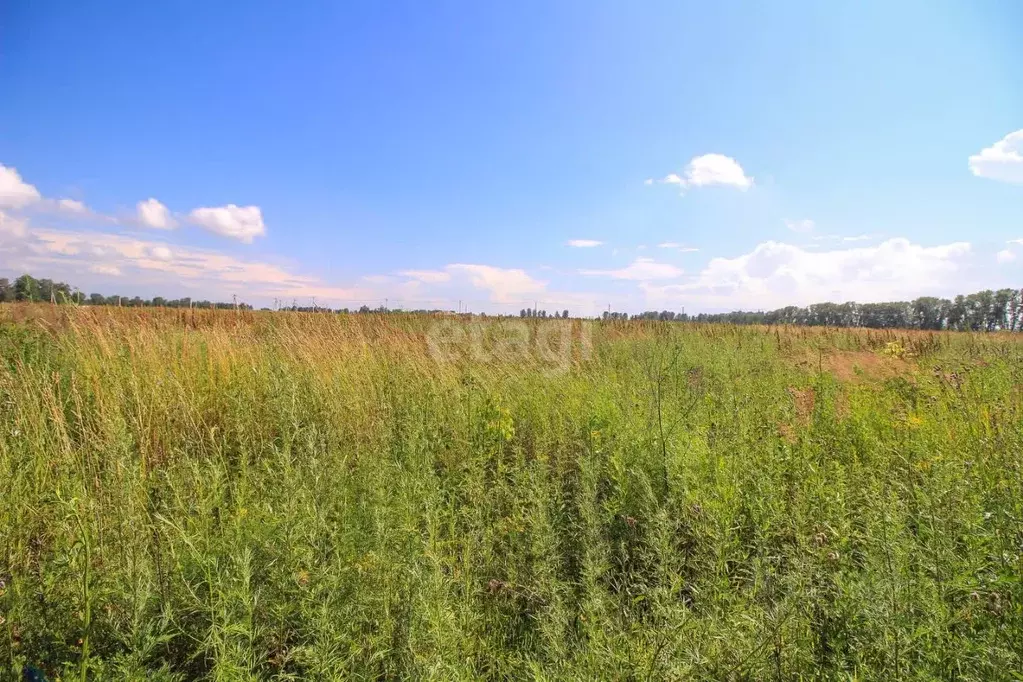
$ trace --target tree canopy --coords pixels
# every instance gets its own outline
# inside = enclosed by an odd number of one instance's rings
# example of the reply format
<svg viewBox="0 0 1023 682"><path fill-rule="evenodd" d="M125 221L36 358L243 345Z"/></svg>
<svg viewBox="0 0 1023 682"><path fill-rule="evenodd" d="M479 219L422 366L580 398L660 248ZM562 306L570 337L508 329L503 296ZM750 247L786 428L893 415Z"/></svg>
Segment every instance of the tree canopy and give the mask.
<svg viewBox="0 0 1023 682"><path fill-rule="evenodd" d="M1023 331L1023 290L1012 289L982 291L949 299L930 297L922 297L909 301L868 303L845 302L839 303L824 302L803 307L789 306L769 311L739 311L690 315L668 311L649 311L635 315L606 311L603 315L604 320L637 319L775 325L782 324L816 326L923 329L924 330Z"/></svg>

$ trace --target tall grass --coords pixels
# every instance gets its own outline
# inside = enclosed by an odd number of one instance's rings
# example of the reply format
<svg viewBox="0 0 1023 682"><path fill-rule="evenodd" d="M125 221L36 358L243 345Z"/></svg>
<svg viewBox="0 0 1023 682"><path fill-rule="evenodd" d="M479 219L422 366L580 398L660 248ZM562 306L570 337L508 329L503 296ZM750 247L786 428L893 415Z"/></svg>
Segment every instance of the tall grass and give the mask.
<svg viewBox="0 0 1023 682"><path fill-rule="evenodd" d="M1013 680L1023 672L1023 345L1009 336L614 323L593 327L593 353L555 374L521 356L508 360L436 362L428 350L429 317L6 307L0 315L0 677L16 680L27 663L66 680L428 679L635 680L894 679Z"/></svg>

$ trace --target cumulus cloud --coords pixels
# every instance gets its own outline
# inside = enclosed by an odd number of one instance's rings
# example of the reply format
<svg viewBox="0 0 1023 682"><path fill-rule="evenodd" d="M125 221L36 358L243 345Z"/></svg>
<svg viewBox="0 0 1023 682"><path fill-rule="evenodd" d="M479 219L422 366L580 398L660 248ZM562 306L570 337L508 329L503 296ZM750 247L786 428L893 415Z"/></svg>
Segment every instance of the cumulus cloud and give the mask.
<svg viewBox="0 0 1023 682"><path fill-rule="evenodd" d="M121 276L122 272L117 266L104 264L97 264L90 266L89 271L97 274L111 276Z"/></svg>
<svg viewBox="0 0 1023 682"><path fill-rule="evenodd" d="M1008 249L1000 250L996 255L996 259L997 263L1002 264L1009 263L1015 261L1017 257L1015 253Z"/></svg>
<svg viewBox="0 0 1023 682"><path fill-rule="evenodd" d="M30 208L34 211L48 213L59 213L79 217L98 217L81 201L69 198L53 199L43 197L35 186L24 181L15 168L0 164L0 208L4 208L17 210Z"/></svg>
<svg viewBox="0 0 1023 682"><path fill-rule="evenodd" d="M448 282L451 278L450 272L432 270L406 270L400 272L401 275L427 284Z"/></svg>
<svg viewBox="0 0 1023 682"><path fill-rule="evenodd" d="M624 268L612 270L580 270L580 274L590 276L602 276L625 280L644 281L668 279L676 279L685 272L677 267L669 264L659 263L650 258L638 258Z"/></svg>
<svg viewBox="0 0 1023 682"><path fill-rule="evenodd" d="M85 215L89 213L89 210L83 202L67 198L63 198L56 202L56 206L59 211L70 214Z"/></svg>
<svg viewBox="0 0 1023 682"><path fill-rule="evenodd" d="M234 204L220 207L205 207L195 209L188 214L189 221L214 233L246 243L251 243L255 237L264 235L266 231L262 216L261 209L257 206L240 207Z"/></svg>
<svg viewBox="0 0 1023 682"><path fill-rule="evenodd" d="M108 223L119 223L118 218L93 212L81 201L69 198L57 199L43 198L34 186L23 181L16 169L0 164L0 208L19 210L36 204L35 211L54 212L81 217L87 217ZM260 207L230 204L218 207L202 207L192 210L187 216L188 222L217 234L248 243L265 234L266 230ZM178 226L177 222L167 207L155 198L149 198L136 204L135 222L146 227L158 229L172 229Z"/></svg>
<svg viewBox="0 0 1023 682"><path fill-rule="evenodd" d="M930 292L951 292L958 286L955 279L965 270L972 246L964 241L928 248L897 237L875 246L812 252L798 246L771 241L760 244L751 252L735 258L715 258L691 281L676 285L643 287L652 298L693 302L715 307L764 309L829 300L833 301L856 300L862 302L911 298Z"/></svg>
<svg viewBox="0 0 1023 682"><path fill-rule="evenodd" d="M599 246L604 243L601 241L589 239L574 239L567 242L568 246L576 248L591 248Z"/></svg>
<svg viewBox="0 0 1023 682"><path fill-rule="evenodd" d="M695 157L689 162L682 174L670 173L660 181L665 184L674 184L685 190L691 187L701 187L717 185L731 186L743 190L749 189L754 183L753 178L746 175L742 167L735 159L721 154L713 153Z"/></svg>
<svg viewBox="0 0 1023 682"><path fill-rule="evenodd" d="M136 210L138 222L147 227L158 229L171 229L176 227L177 223L171 216L169 209L163 204L155 198L151 198L137 203Z"/></svg>
<svg viewBox="0 0 1023 682"><path fill-rule="evenodd" d="M37 189L32 185L24 182L15 168L0 164L0 208L11 208L16 209L25 207L40 200L41 196Z"/></svg>
<svg viewBox="0 0 1023 682"><path fill-rule="evenodd" d="M156 245L149 248L149 253L152 258L163 261L169 261L173 259L173 252L166 245Z"/></svg>
<svg viewBox="0 0 1023 682"><path fill-rule="evenodd" d="M11 216L0 210L0 238L5 238L9 240L24 238L27 233L27 225L26 221Z"/></svg>
<svg viewBox="0 0 1023 682"><path fill-rule="evenodd" d="M0 238L0 268L29 271L42 276L55 275L91 286L89 277L119 276L130 277L134 284L144 283L158 288L166 295L183 295L190 289L201 290L204 297L226 298L235 293L253 297L309 300L313 296L340 300L366 298L374 293L364 290L331 286L314 277L296 274L274 264L240 259L215 251L178 246L170 247L162 243L114 233L33 228L22 235L20 240ZM0 226L7 225L5 217Z"/></svg>
<svg viewBox="0 0 1023 682"><path fill-rule="evenodd" d="M969 157L968 161L971 172L976 176L1011 183L1023 184L1023 129L1010 133L990 147L983 149L977 154Z"/></svg>
<svg viewBox="0 0 1023 682"><path fill-rule="evenodd" d="M536 295L544 291L547 283L533 278L521 269L509 269L485 265L471 264L452 264L445 267L450 274L467 276L473 286L490 292L491 300L495 302L512 302L526 296Z"/></svg>
<svg viewBox="0 0 1023 682"><path fill-rule="evenodd" d="M806 219L798 220L792 220L786 219L784 222L787 228L793 232L802 233L808 233L813 232L815 228L815 224L813 220Z"/></svg>

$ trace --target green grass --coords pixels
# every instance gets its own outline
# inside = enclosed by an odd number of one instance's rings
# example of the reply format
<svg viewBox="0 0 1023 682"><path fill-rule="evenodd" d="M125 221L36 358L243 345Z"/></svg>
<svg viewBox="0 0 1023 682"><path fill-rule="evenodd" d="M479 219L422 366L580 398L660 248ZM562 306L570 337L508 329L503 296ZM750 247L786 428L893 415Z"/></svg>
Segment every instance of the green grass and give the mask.
<svg viewBox="0 0 1023 682"><path fill-rule="evenodd" d="M0 679L17 679L26 663L63 680L427 679L636 680L906 679L1023 680L1023 344L1010 336L626 323L593 325L591 353L576 345L560 373L532 354L485 360L468 353L440 363L431 356L426 335L438 320L424 317L3 307L0 315Z"/></svg>

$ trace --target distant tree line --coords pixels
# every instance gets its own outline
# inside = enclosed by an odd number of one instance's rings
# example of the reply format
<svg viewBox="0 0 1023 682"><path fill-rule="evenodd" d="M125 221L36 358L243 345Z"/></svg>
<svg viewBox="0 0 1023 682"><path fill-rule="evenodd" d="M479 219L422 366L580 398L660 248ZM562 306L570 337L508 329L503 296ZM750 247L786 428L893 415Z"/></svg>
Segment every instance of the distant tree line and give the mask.
<svg viewBox="0 0 1023 682"><path fill-rule="evenodd" d="M170 299L158 296L148 299L118 295L107 296L97 293L86 294L66 283L43 278L39 280L26 273L12 282L7 278L0 278L0 302L52 302L57 304L94 305L104 305L128 307L141 307L204 308L252 310L252 306L243 302L218 302L206 300L196 300L189 297ZM356 309L315 306L284 305L277 301L274 308L264 307L263 311L275 310L279 311L329 313L385 313L396 312L430 314L447 313L451 311L433 310L419 310L405 311L388 308L382 305L375 307L364 305Z"/></svg>
<svg viewBox="0 0 1023 682"><path fill-rule="evenodd" d="M569 311L566 309L561 312L555 311L550 315L546 310L538 310L531 308L527 308L520 310L520 318L542 318L565 319L569 318Z"/></svg>
<svg viewBox="0 0 1023 682"><path fill-rule="evenodd" d="M37 279L26 273L12 282L6 278L0 278L0 302L24 301L29 302L51 302L59 304L94 305L105 305L135 307L153 306L164 307L186 308L191 307L228 309L226 308L251 309L249 304L229 302L214 302L206 300L194 300L189 297L172 299L157 296L150 299L144 299L138 296L131 297L118 295L105 296L98 293L86 294L64 282L57 282L50 279Z"/></svg>
<svg viewBox="0 0 1023 682"><path fill-rule="evenodd" d="M949 299L930 297L922 297L909 301L873 303L819 303L803 307L790 306L770 311L738 311L723 313L690 315L668 311L650 311L635 315L605 311L602 316L604 320L643 319L721 323L775 325L782 324L816 326L921 329L925 330L1023 331L1023 289L1001 289L996 291L986 290Z"/></svg>
<svg viewBox="0 0 1023 682"><path fill-rule="evenodd" d="M949 299L930 297L922 297L909 301L873 303L818 303L803 307L789 306L769 311L739 311L691 315L669 311L649 311L632 315L622 312L604 311L603 320L648 320L743 324L922 329L926 330L1023 331L1023 290L1007 289L986 290ZM173 299L156 296L151 299L94 293L85 294L66 283L25 274L12 281L0 277L0 302L27 301L137 307L150 306L184 308L253 309L249 304L195 300L189 297ZM454 314L444 310L394 310L382 305L374 308L364 305L356 309L298 305L275 307L280 311L338 313L393 313ZM567 319L570 311L552 312L524 307L519 314L520 318Z"/></svg>
<svg viewBox="0 0 1023 682"><path fill-rule="evenodd" d="M275 311L317 313L352 314L365 314L372 313L376 314L389 313L418 314L428 314L453 313L451 311L436 309L422 309L410 310L390 308L383 305L372 307L365 304L356 309L347 307L334 308L319 306L300 306L296 305L286 306L279 306L275 308L263 307L261 311Z"/></svg>

